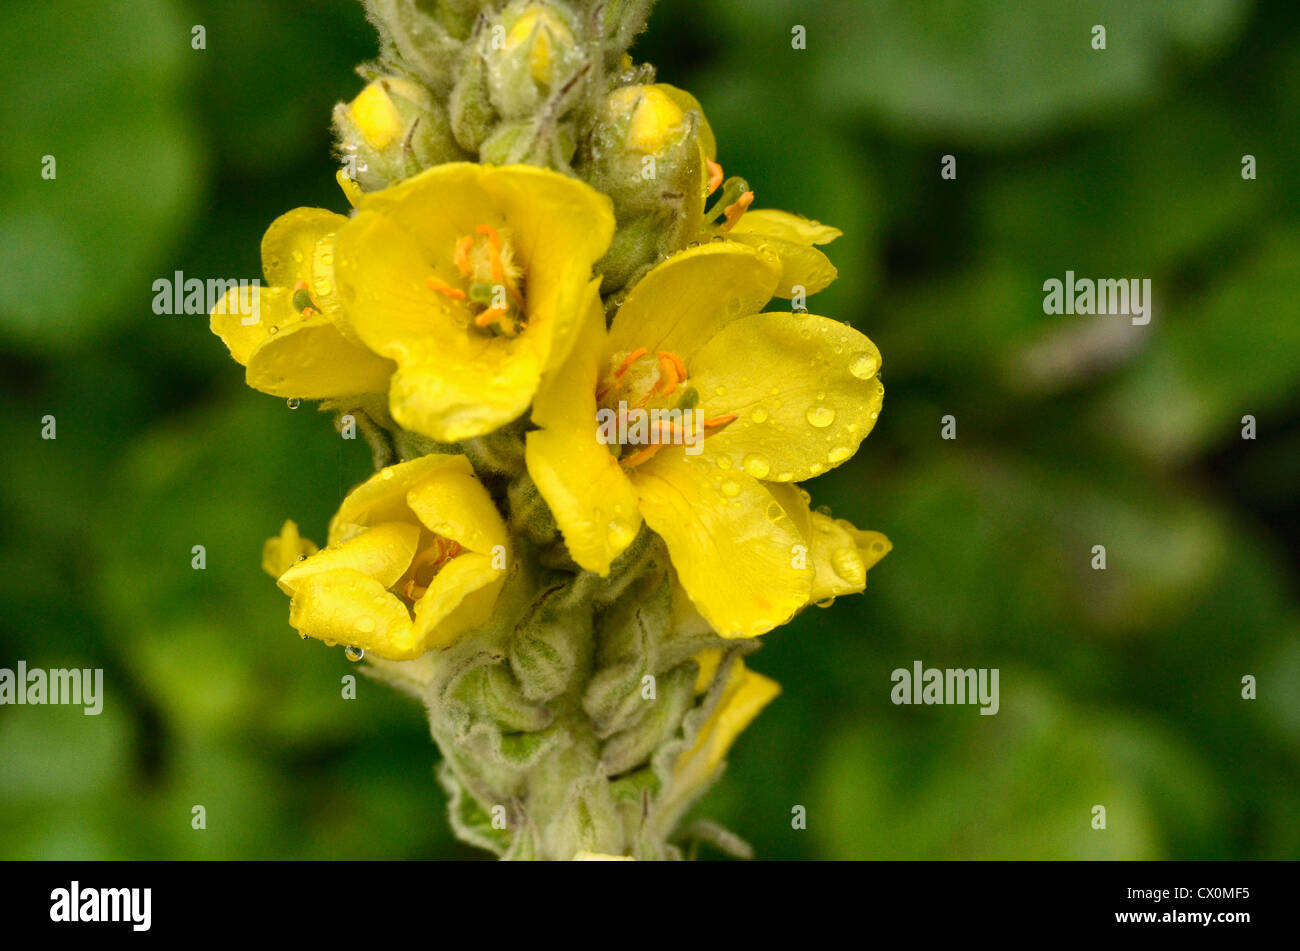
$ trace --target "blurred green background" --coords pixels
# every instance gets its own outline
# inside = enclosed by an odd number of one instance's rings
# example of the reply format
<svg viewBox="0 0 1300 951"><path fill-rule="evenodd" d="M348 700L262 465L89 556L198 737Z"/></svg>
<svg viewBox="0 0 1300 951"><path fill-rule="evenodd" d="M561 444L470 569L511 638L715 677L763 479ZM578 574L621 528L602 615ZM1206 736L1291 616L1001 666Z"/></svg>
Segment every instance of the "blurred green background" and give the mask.
<svg viewBox="0 0 1300 951"><path fill-rule="evenodd" d="M751 665L781 681L785 691L735 746L728 774L696 811L734 828L765 858L1293 858L1300 854L1300 645L1297 585L1300 464L1300 8L1288 0L935 1L663 0L635 52L701 99L718 134L723 165L755 184L759 206L790 208L845 229L830 251L842 275L810 308L852 321L881 347L887 396L880 423L852 462L808 485L818 503L891 537L896 550L872 572L869 589L771 634ZM361 677L356 701L340 699L344 654L292 636L285 599L258 567L261 542L289 516L317 539L343 492L367 473L365 445L339 441L326 416L251 391L202 316L154 316L151 283L159 277L258 277L260 233L276 215L298 205L347 208L333 180L329 109L361 88L351 67L374 54L375 38L354 0L7 2L0 12L0 99L7 113L0 162L0 359L3 363L0 666L104 667L107 700L98 718L69 707L0 707L0 858L478 858L451 838L432 770L436 758L417 704ZM1070 269L1080 276L1151 278L1157 313L1146 329L1117 318L1044 316L1041 283ZM984 718L972 707L893 707L889 672L919 659L928 665L1001 668L1001 712ZM940 180L942 155L957 156L957 180ZM1107 26L1107 50L1091 49L1091 25ZM1258 440L1241 439L1242 415L1258 418ZM1107 830L1090 829L1092 805L1107 807ZM1256 156L1258 180L1242 181L1242 155ZM1258 700L1240 698L1244 674L1258 678ZM190 569L194 544L207 546L207 570ZM1108 570L1090 569L1095 544L1107 546ZM193 804L207 808L207 830L190 829ZM39 438L44 415L57 417L57 440ZM958 439L939 438L945 414L957 417ZM206 26L206 50L190 49L192 25ZM792 806L807 807L807 830L791 829ZM807 50L791 49L793 25L806 26ZM40 177L45 154L57 158L57 179Z"/></svg>

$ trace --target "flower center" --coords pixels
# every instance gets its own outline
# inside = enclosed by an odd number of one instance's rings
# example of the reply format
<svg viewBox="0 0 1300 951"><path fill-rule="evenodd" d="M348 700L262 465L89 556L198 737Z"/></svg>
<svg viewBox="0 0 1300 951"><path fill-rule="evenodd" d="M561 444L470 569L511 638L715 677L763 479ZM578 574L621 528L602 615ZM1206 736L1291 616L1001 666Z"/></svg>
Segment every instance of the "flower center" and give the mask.
<svg viewBox="0 0 1300 951"><path fill-rule="evenodd" d="M512 246L491 225L479 224L473 234L464 235L456 243L454 249L454 263L462 279L457 286L432 275L426 279L426 286L435 293L467 303L474 327L491 336L516 337L526 328L525 300L521 288L522 270L514 261Z"/></svg>
<svg viewBox="0 0 1300 951"><path fill-rule="evenodd" d="M408 579L403 587L402 591L407 600L414 602L426 593L434 578L445 565L464 551L458 542L440 537L435 537L433 543L416 555L408 572Z"/></svg>
<svg viewBox="0 0 1300 951"><path fill-rule="evenodd" d="M694 455L701 451L703 439L721 430L738 417L732 414L706 419L702 410L696 409L700 394L688 381L688 371L682 358L672 351L660 351L652 357L645 347L617 354L611 359L608 372L598 385L596 394L598 439L608 446L624 468L632 468L648 460L666 445L683 445L687 454Z"/></svg>

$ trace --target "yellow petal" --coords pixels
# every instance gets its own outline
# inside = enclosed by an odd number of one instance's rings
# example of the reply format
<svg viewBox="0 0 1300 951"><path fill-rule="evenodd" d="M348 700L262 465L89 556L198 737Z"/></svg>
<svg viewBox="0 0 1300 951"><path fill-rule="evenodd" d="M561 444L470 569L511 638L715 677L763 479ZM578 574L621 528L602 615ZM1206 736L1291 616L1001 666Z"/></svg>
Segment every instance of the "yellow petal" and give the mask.
<svg viewBox="0 0 1300 951"><path fill-rule="evenodd" d="M650 352L672 351L689 362L692 354L716 333L736 318L756 313L770 300L781 270L773 254L725 240L683 250L658 265L638 281L614 318L606 350L610 354L646 347Z"/></svg>
<svg viewBox="0 0 1300 951"><path fill-rule="evenodd" d="M302 207L294 209L275 219L264 234L261 245L261 253L264 273L268 284L292 289L299 280L310 280L316 243L343 225L348 219L344 216L319 208Z"/></svg>
<svg viewBox="0 0 1300 951"><path fill-rule="evenodd" d="M291 519L284 523L279 536L268 538L263 547L262 568L276 580L302 556L313 554L319 549L313 542L300 536L297 524Z"/></svg>
<svg viewBox="0 0 1300 951"><path fill-rule="evenodd" d="M780 693L780 686L774 681L748 668L737 658L729 672L726 687L715 708L699 731L694 746L680 756L674 768L674 784L689 787L705 781L721 762L735 740L764 707Z"/></svg>
<svg viewBox="0 0 1300 951"><path fill-rule="evenodd" d="M742 216L729 233L733 236L744 234L760 234L804 245L822 245L830 242L843 235L841 230L801 216L775 209L751 209Z"/></svg>
<svg viewBox="0 0 1300 951"><path fill-rule="evenodd" d="M425 594L416 602L413 635L413 646L421 652L451 644L466 632L490 620L497 596L504 581L504 572L495 568L489 555L470 552L454 557L438 571Z"/></svg>
<svg viewBox="0 0 1300 951"><path fill-rule="evenodd" d="M663 451L635 469L630 474L639 494L641 511L648 526L664 538L680 582L698 609L720 635L728 637L755 637L784 622L807 603L813 574L811 567L796 568L796 555L804 540L787 514L762 484L739 470L722 470L701 458Z"/></svg>
<svg viewBox="0 0 1300 951"><path fill-rule="evenodd" d="M769 484L768 489L790 516L807 541L809 560L816 570L809 599L813 603L864 590L868 571L893 548L886 536L878 532L858 529L845 519L838 519L810 509L806 494L797 486L785 484Z"/></svg>
<svg viewBox="0 0 1300 951"><path fill-rule="evenodd" d="M340 505L330 524L329 544L336 544L356 536L370 526L392 521L412 521L414 517L407 500L409 492L421 481L440 471L449 470L468 475L474 474L468 459L462 455L442 454L430 454L384 468L350 491Z"/></svg>
<svg viewBox="0 0 1300 951"><path fill-rule="evenodd" d="M330 645L356 646L391 660L410 659L422 653L413 643L410 614L404 604L375 579L352 569L343 568L304 577L295 590L290 607L290 624L302 634L319 639Z"/></svg>
<svg viewBox="0 0 1300 951"><path fill-rule="evenodd" d="M336 180L348 201L350 205L354 208L358 205L362 194L361 188L357 182L348 176L345 169L341 168L336 171Z"/></svg>
<svg viewBox="0 0 1300 951"><path fill-rule="evenodd" d="M635 537L641 523L636 492L611 452L597 440L595 389L605 340L604 315L598 294L598 282L591 283L587 318L567 361L548 376L538 391L532 417L541 428L526 436L526 461L530 474L553 513L573 559L586 570L606 575L612 562Z"/></svg>
<svg viewBox="0 0 1300 951"><path fill-rule="evenodd" d="M472 354L445 355L443 359L431 354L427 359L408 364L393 375L389 393L389 406L394 419L405 428L427 435L441 442L457 442L493 431L516 419L526 411L539 383L542 368L535 353L519 339L497 338L487 341Z"/></svg>
<svg viewBox="0 0 1300 951"><path fill-rule="evenodd" d="M731 236L737 241L752 247L766 248L777 255L782 267L782 272L774 294L790 300L798 293L796 288L802 288L805 295L812 295L824 289L832 283L838 275L837 270L826 255L815 247L759 233L747 233L737 234L733 232Z"/></svg>
<svg viewBox="0 0 1300 951"><path fill-rule="evenodd" d="M299 319L290 306L289 295L285 289L253 286L230 289L213 309L210 315L210 328L226 345L233 358L242 365L247 366L252 353L269 335L270 328L274 326L278 332L280 322L293 322Z"/></svg>
<svg viewBox="0 0 1300 951"><path fill-rule="evenodd" d="M406 572L415 556L420 538L419 526L413 523L387 522L376 526L346 541L332 545L289 567L278 579L278 585L291 596L305 580L320 574L345 569L356 571L376 580L385 589L391 588Z"/></svg>
<svg viewBox="0 0 1300 951"><path fill-rule="evenodd" d="M269 394L289 398L324 399L385 391L394 368L391 362L345 339L332 321L321 315L281 324L276 333L268 336L252 351L247 364L246 381L250 387Z"/></svg>
<svg viewBox="0 0 1300 951"><path fill-rule="evenodd" d="M847 460L874 426L883 401L883 386L876 377L880 364L880 352L867 337L845 324L821 316L765 312L723 329L696 355L689 368L707 416L737 413L738 419L705 442L704 459L724 454L755 477L781 482L806 480Z"/></svg>
<svg viewBox="0 0 1300 951"><path fill-rule="evenodd" d="M695 686L695 693L698 695L706 692L713 681L723 657L723 650L719 648L713 648L701 652L694 658L699 665L699 669Z"/></svg>
<svg viewBox="0 0 1300 951"><path fill-rule="evenodd" d="M411 510L428 529L441 537L453 540L470 551L491 555L495 547L508 545L506 527L492 498L475 476L458 467L443 467L431 471L407 492L407 502Z"/></svg>

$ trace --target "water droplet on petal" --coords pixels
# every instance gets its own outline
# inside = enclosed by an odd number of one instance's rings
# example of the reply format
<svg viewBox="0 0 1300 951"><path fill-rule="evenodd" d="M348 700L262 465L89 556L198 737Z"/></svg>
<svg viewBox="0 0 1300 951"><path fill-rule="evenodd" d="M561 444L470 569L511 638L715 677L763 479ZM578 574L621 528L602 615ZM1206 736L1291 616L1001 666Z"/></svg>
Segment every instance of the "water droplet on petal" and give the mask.
<svg viewBox="0 0 1300 951"><path fill-rule="evenodd" d="M279 329L277 325L271 325L268 329L268 334L273 335L277 334Z"/></svg>
<svg viewBox="0 0 1300 951"><path fill-rule="evenodd" d="M287 407L292 410L296 410L301 405L301 401L297 398L291 398L286 401Z"/></svg>
<svg viewBox="0 0 1300 951"><path fill-rule="evenodd" d="M721 491L723 495L729 498L734 498L740 493L740 487L735 481L727 481L721 485Z"/></svg>
<svg viewBox="0 0 1300 951"><path fill-rule="evenodd" d="M805 416L809 424L817 428L824 428L830 426L833 422L835 418L835 410L827 406L820 405L811 407L807 410Z"/></svg>
<svg viewBox="0 0 1300 951"><path fill-rule="evenodd" d="M878 366L877 361L874 355L869 353L863 353L854 358L849 366L849 371L854 377L864 380L870 379L876 373Z"/></svg>
<svg viewBox="0 0 1300 951"><path fill-rule="evenodd" d="M301 250L295 249L292 252L292 258L295 263L301 264L304 260L304 256Z"/></svg>
<svg viewBox="0 0 1300 951"><path fill-rule="evenodd" d="M731 468L733 463L730 457L725 455L719 455L716 460L716 464L720 469L727 470Z"/></svg>
<svg viewBox="0 0 1300 951"><path fill-rule="evenodd" d="M757 479L765 479L770 473L770 464L766 457L760 454L749 454L743 461L743 467L748 474Z"/></svg>
<svg viewBox="0 0 1300 951"><path fill-rule="evenodd" d="M836 600L833 596L814 603L817 608L828 608L832 606Z"/></svg>
<svg viewBox="0 0 1300 951"><path fill-rule="evenodd" d="M833 464L837 464L847 459L853 454L851 449L845 446L836 446L829 451L827 458L829 463Z"/></svg>
<svg viewBox="0 0 1300 951"><path fill-rule="evenodd" d="M375 628L375 622L373 618L366 616L358 619L355 624L355 627L358 632L366 634L373 632Z"/></svg>
<svg viewBox="0 0 1300 951"><path fill-rule="evenodd" d="M755 423L764 423L769 417L768 411L760 407L753 410L751 414L751 420Z"/></svg>
<svg viewBox="0 0 1300 951"><path fill-rule="evenodd" d="M350 645L345 648L345 657L352 662L358 662L364 658L365 650L362 648Z"/></svg>

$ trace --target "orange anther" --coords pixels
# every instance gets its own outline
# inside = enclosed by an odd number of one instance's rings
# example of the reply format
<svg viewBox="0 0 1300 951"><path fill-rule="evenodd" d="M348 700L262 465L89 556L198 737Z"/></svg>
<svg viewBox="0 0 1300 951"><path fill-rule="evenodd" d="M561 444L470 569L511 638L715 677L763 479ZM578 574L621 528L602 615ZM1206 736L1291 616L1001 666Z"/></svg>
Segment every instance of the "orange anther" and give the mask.
<svg viewBox="0 0 1300 951"><path fill-rule="evenodd" d="M472 267L469 260L469 254L473 246L473 237L469 235L465 235L456 242L454 258L457 269L464 275L468 276L472 274Z"/></svg>
<svg viewBox="0 0 1300 951"><path fill-rule="evenodd" d="M476 233L487 238L492 247L499 253L502 249L502 241L497 231L489 225L481 224L476 227Z"/></svg>
<svg viewBox="0 0 1300 951"><path fill-rule="evenodd" d="M723 167L718 163L711 160L706 160L707 167L709 174L707 194L712 194L722 183L724 179Z"/></svg>
<svg viewBox="0 0 1300 951"><path fill-rule="evenodd" d="M680 357L670 352L658 352L658 358L661 374L659 389L663 394L671 394L685 376L685 367Z"/></svg>
<svg viewBox="0 0 1300 951"><path fill-rule="evenodd" d="M502 307L493 307L485 310L475 317L475 324L480 327L484 327L488 326L497 320L506 317L508 312L506 308Z"/></svg>
<svg viewBox="0 0 1300 951"><path fill-rule="evenodd" d="M434 292L452 299L461 300L465 300L467 296L465 291L455 287L440 279L435 276L430 276L426 278L426 285L430 290Z"/></svg>
<svg viewBox="0 0 1300 951"><path fill-rule="evenodd" d="M719 431L732 423L738 418L738 414L728 414L704 420L703 426L707 434L713 434L709 431Z"/></svg>
<svg viewBox="0 0 1300 951"><path fill-rule="evenodd" d="M614 374L614 380L620 380L636 361L646 354L647 349L643 347L633 351L626 356Z"/></svg>
<svg viewBox="0 0 1300 951"><path fill-rule="evenodd" d="M293 291L295 292L308 290L309 286L307 280L300 280L293 286Z"/></svg>
<svg viewBox="0 0 1300 951"><path fill-rule="evenodd" d="M752 190L743 193L735 202L724 209L725 222L721 225L721 231L726 232L732 229L752 203L754 199L754 194Z"/></svg>
<svg viewBox="0 0 1300 951"><path fill-rule="evenodd" d="M407 600L413 601L417 600L425 594L428 590L427 586L417 585L414 579L408 580L404 588L404 593Z"/></svg>
<svg viewBox="0 0 1300 951"><path fill-rule="evenodd" d="M309 318L313 316L315 312L315 307L309 306L305 307L301 313L303 318Z"/></svg>

